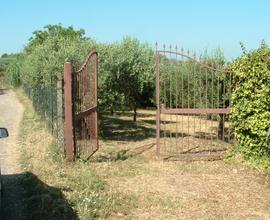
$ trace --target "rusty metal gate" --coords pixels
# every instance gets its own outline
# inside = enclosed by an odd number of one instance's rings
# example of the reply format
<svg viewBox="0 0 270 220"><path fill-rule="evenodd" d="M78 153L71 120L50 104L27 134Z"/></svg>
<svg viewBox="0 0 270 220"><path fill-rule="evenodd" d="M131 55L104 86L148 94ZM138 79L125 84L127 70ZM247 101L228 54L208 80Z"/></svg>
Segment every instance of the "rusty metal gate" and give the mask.
<svg viewBox="0 0 270 220"><path fill-rule="evenodd" d="M68 126L72 127L66 129L67 157L69 160L73 160L75 156L87 159L93 155L98 149L98 108L97 110L98 104L97 96L98 90L98 56L97 51L91 50L88 54L84 62L80 68L76 71L71 72L71 63L66 63L65 71L65 76L70 74L66 74L67 73L72 72L70 77L65 77L71 79L65 79L66 82L71 81L70 86L70 90L66 88L65 90L65 102L71 101L71 109L65 108L66 113L65 114L66 127ZM70 101L68 96L66 100L66 90L67 90L67 96L71 95ZM69 103L65 103L65 107L69 105ZM67 84L65 83L65 89ZM74 138L70 138L71 135Z"/></svg>
<svg viewBox="0 0 270 220"><path fill-rule="evenodd" d="M222 154L229 146L233 139L233 132L229 120L232 73L222 69L221 65L206 57L197 57L188 51L186 53L182 48L179 52L176 46L175 50L170 46L167 50L165 45L162 50L157 50L156 57L156 89L157 117L156 121L157 125L156 138L157 154L167 156L195 157L222 156Z"/></svg>

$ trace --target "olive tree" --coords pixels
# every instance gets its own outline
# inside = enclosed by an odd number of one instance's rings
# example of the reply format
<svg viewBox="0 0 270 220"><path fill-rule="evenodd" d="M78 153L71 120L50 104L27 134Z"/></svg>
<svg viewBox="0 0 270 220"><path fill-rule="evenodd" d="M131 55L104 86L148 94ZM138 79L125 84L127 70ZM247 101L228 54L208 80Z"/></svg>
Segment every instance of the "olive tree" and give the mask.
<svg viewBox="0 0 270 220"><path fill-rule="evenodd" d="M127 107L135 112L132 120L136 121L137 113L137 108L143 105L147 102L149 103L153 100L154 88L154 81L155 55L152 49L147 44L142 44L136 39L125 37L121 43L116 43L108 45L104 45L99 49L100 59L100 76L101 80L100 84L101 94L103 94L103 104L106 103L112 109Z"/></svg>

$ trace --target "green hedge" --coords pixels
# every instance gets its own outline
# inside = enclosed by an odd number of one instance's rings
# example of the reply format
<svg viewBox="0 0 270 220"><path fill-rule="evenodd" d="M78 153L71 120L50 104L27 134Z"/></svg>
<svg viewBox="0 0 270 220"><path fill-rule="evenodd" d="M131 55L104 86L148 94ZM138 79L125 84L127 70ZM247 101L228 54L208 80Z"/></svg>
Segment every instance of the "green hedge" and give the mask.
<svg viewBox="0 0 270 220"><path fill-rule="evenodd" d="M237 147L243 154L247 158L270 158L270 49L266 44L262 43L261 47L257 50L246 53L241 57L234 61L231 66L232 68L234 79L234 89L232 95L232 119L235 130L236 138L238 143Z"/></svg>

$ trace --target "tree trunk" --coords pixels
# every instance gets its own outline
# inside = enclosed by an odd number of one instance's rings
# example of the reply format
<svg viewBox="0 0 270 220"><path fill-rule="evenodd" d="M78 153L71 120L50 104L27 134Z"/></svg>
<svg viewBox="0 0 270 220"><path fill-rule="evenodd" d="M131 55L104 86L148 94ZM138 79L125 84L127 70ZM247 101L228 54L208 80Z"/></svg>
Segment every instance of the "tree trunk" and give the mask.
<svg viewBox="0 0 270 220"><path fill-rule="evenodd" d="M133 121L136 122L137 116L137 108L135 106L134 109Z"/></svg>
<svg viewBox="0 0 270 220"><path fill-rule="evenodd" d="M222 114L220 114L220 118L218 130L218 135L221 140L223 136L224 138L224 128L225 120L222 119L224 119L224 115Z"/></svg>

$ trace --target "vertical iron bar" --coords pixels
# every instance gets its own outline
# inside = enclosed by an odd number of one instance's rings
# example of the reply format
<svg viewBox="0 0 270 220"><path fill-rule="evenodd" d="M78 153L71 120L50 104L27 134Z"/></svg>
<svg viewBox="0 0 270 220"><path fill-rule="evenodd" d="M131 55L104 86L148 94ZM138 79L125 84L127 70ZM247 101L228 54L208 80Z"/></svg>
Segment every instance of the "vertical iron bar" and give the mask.
<svg viewBox="0 0 270 220"><path fill-rule="evenodd" d="M202 63L201 56L199 60L200 66L199 74L200 76L200 83L199 81L200 85L200 108L202 108L202 65L201 61ZM201 131L201 122L202 116L200 113L200 139L202 134Z"/></svg>
<svg viewBox="0 0 270 220"><path fill-rule="evenodd" d="M188 110L190 107L190 71L191 69L190 64L191 60L188 60L190 59L189 55L190 57L190 52L188 49L187 53L188 59L187 59L188 65L188 72L187 70L188 74ZM187 122L188 126L187 124L188 128L187 129L188 136L187 141L188 141L187 145L188 145L187 147L189 148L189 141L190 137L189 130L190 125L189 122L189 114L188 112L187 118L188 124Z"/></svg>
<svg viewBox="0 0 270 220"><path fill-rule="evenodd" d="M212 80L211 85L212 83L211 88L211 108L214 108L214 71L215 67L213 63L212 62L211 68L212 66L211 74L212 72L211 77L212 75ZM213 128L213 114L211 114L211 129ZM209 131L212 133L210 133L211 135L211 143L213 143L213 139L212 130Z"/></svg>
<svg viewBox="0 0 270 220"><path fill-rule="evenodd" d="M98 107L98 55L96 52L95 57L95 73L94 71L95 77L94 83L95 89L95 106ZM98 131L98 108L96 108L96 110L94 114L95 114L95 142L96 146L95 147L95 151L99 148Z"/></svg>
<svg viewBox="0 0 270 220"><path fill-rule="evenodd" d="M206 80L206 84L205 88L206 86L205 102L205 108L208 108L208 65L207 61L205 61L206 63L206 69L205 67L206 74L205 78ZM205 141L207 138L207 132L208 118L208 114L206 114L205 127Z"/></svg>
<svg viewBox="0 0 270 220"><path fill-rule="evenodd" d="M166 127L167 129L166 123L167 119L166 121L166 114L164 114L164 151L168 150L167 149L167 134ZM164 75L164 103L163 108L166 108L167 97L166 84L167 77L167 73L163 73ZM167 68L166 59L166 52L165 54L166 47L164 43L163 47L164 63L166 68Z"/></svg>
<svg viewBox="0 0 270 220"><path fill-rule="evenodd" d="M184 68L185 70L184 61L183 55L184 51L182 47L181 50L181 63L180 72L182 69L181 78L181 89L182 95L181 93L182 99L182 108L184 108ZM181 120L182 118L181 122L182 120L182 126L180 127L182 127L181 131L182 129L182 145L184 142L184 117L182 114Z"/></svg>
<svg viewBox="0 0 270 220"><path fill-rule="evenodd" d="M157 144L156 152L159 157L160 153L160 55L158 51L156 51L156 103L157 107L156 118L156 146Z"/></svg>
<svg viewBox="0 0 270 220"><path fill-rule="evenodd" d="M170 109L171 109L173 104L172 101L173 101L172 98L172 84L173 68L172 53L171 49L172 51L172 46L170 45L169 47L170 51L169 64L172 69L171 70L170 72L169 70L170 89L170 101L169 106L170 104ZM169 128L170 136L170 147L169 151L170 150L173 148L172 139L172 116L170 113L170 124Z"/></svg>
<svg viewBox="0 0 270 220"><path fill-rule="evenodd" d="M176 103L176 108L178 108L178 73L177 71L178 67L177 69L178 65L178 59L177 55L178 57L177 45L175 48L175 52L176 52L175 54L176 58L175 56L176 61L175 72L175 85L176 89L175 87L176 93L175 91L176 97L175 96ZM176 150L177 152L178 140L178 115L175 115L176 123L175 140L176 142L175 147L176 145Z"/></svg>
<svg viewBox="0 0 270 220"><path fill-rule="evenodd" d="M217 67L218 70L217 75L217 108L219 108L220 107L219 102L219 91L220 93L219 89L220 91L219 84L219 73L220 75L219 68L219 64ZM218 114L217 121L217 141L219 138L219 119L220 121L219 116Z"/></svg>
<svg viewBox="0 0 270 220"><path fill-rule="evenodd" d="M194 58L193 73L194 83L193 87L194 91L193 90L194 94L193 101L194 105L193 108L196 108L196 61L197 63L196 58L196 53L194 53ZM194 130L194 138L196 135L196 117L197 116L193 115L194 119L194 126L193 124Z"/></svg>
<svg viewBox="0 0 270 220"><path fill-rule="evenodd" d="M232 73L230 71L229 74L229 86L228 90L229 88L228 101L229 102L228 106L229 110L231 107L231 97L232 81L232 75L231 77ZM231 126L230 117L230 113L229 113L228 128L228 143L230 143L231 139L230 141L231 135Z"/></svg>
<svg viewBox="0 0 270 220"><path fill-rule="evenodd" d="M176 53L175 54L176 58L175 56L176 61L176 65L175 69L176 67L175 74L175 85L176 89L175 87L176 91L175 93L176 95L175 99L176 101L176 108L178 108L178 73L177 72L178 60L177 55L178 57L177 51L178 53L177 49L177 45L175 48Z"/></svg>
<svg viewBox="0 0 270 220"><path fill-rule="evenodd" d="M225 88L226 80L226 76L225 74L227 73L222 72L223 76L224 76L223 79L224 77L223 84L223 96L222 94L223 102L223 108L225 108ZM225 124L225 114L222 114L223 119L222 122L223 123L222 126L222 140L224 141Z"/></svg>

